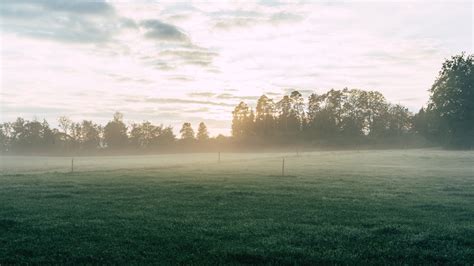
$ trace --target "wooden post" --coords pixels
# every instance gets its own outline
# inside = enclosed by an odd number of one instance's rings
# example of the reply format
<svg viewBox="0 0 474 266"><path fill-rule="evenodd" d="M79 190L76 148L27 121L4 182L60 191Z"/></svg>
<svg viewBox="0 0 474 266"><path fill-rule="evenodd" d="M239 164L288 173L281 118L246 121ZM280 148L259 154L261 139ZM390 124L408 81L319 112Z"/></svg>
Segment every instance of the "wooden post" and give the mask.
<svg viewBox="0 0 474 266"><path fill-rule="evenodd" d="M74 171L74 158L72 158L71 161L71 173L75 172Z"/></svg>
<svg viewBox="0 0 474 266"><path fill-rule="evenodd" d="M285 158L283 158L282 163L282 176L285 176Z"/></svg>
<svg viewBox="0 0 474 266"><path fill-rule="evenodd" d="M222 153L218 152L218 163L222 162L221 161L221 154Z"/></svg>

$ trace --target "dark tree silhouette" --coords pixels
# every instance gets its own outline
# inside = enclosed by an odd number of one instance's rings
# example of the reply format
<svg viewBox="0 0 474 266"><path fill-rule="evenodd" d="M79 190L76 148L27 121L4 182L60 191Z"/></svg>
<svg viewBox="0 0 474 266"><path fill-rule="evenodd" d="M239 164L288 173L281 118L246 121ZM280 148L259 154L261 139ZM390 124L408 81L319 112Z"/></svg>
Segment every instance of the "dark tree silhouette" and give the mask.
<svg viewBox="0 0 474 266"><path fill-rule="evenodd" d="M127 147L128 143L127 128L123 121L123 116L120 112L116 112L112 121L108 122L104 129L104 141L107 146L111 149L118 149Z"/></svg>
<svg viewBox="0 0 474 266"><path fill-rule="evenodd" d="M180 131L182 141L183 140L194 140L195 138L194 130L193 130L191 125L189 122L184 122Z"/></svg>
<svg viewBox="0 0 474 266"><path fill-rule="evenodd" d="M428 112L432 112L436 119L430 121L433 127L437 128L438 139L446 145L459 148L472 148L474 145L474 55L467 55L463 54L454 56L444 62L437 78L430 90L430 100L428 106Z"/></svg>
<svg viewBox="0 0 474 266"><path fill-rule="evenodd" d="M207 127L204 122L200 122L198 129L197 135L196 136L198 141L203 142L209 140L209 134L207 128Z"/></svg>

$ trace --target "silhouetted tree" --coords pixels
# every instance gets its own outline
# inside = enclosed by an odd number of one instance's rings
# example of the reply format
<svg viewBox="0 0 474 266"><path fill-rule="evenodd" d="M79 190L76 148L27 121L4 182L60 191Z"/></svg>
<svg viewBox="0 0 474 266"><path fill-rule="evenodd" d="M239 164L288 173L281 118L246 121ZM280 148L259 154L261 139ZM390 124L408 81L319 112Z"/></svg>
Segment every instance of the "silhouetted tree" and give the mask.
<svg viewBox="0 0 474 266"><path fill-rule="evenodd" d="M82 149L89 150L94 150L98 148L99 148L100 142L100 136L101 130L100 126L96 124L91 121L84 120L81 125L81 143Z"/></svg>
<svg viewBox="0 0 474 266"><path fill-rule="evenodd" d="M159 136L158 137L158 144L162 146L167 146L171 145L176 141L176 137L173 132L173 130L171 126L165 127L164 128L162 124L160 127L161 128L161 132Z"/></svg>
<svg viewBox="0 0 474 266"><path fill-rule="evenodd" d="M149 149L157 145L159 136L161 135L162 127L153 125L150 121L146 121L141 124L132 124L130 132L130 142L134 147L139 148L147 148Z"/></svg>
<svg viewBox="0 0 474 266"><path fill-rule="evenodd" d="M197 139L198 141L203 142L209 140L209 134L207 128L207 127L204 122L201 122L199 125L197 135Z"/></svg>
<svg viewBox="0 0 474 266"><path fill-rule="evenodd" d="M242 138L240 137L248 136L248 132L247 128L251 113L249 106L243 102L241 102L237 105L232 113L233 117L232 124L232 135L237 138Z"/></svg>
<svg viewBox="0 0 474 266"><path fill-rule="evenodd" d="M439 140L446 145L459 148L470 148L474 146L474 55L467 55L463 54L454 56L444 62L436 80L430 90L430 99L427 111L433 114L436 119L430 122L437 128Z"/></svg>
<svg viewBox="0 0 474 266"><path fill-rule="evenodd" d="M268 136L274 134L275 124L275 119L274 115L275 111L275 105L272 99L268 98L266 95L262 95L257 101L255 121L255 131L258 136Z"/></svg>
<svg viewBox="0 0 474 266"><path fill-rule="evenodd" d="M194 130L192 128L191 124L188 122L185 123L184 122L180 131L182 141L183 140L194 140L195 138Z"/></svg>
<svg viewBox="0 0 474 266"><path fill-rule="evenodd" d="M116 112L112 121L108 122L104 129L104 141L108 148L113 149L117 149L126 147L128 143L127 128L123 121L123 116L120 112Z"/></svg>

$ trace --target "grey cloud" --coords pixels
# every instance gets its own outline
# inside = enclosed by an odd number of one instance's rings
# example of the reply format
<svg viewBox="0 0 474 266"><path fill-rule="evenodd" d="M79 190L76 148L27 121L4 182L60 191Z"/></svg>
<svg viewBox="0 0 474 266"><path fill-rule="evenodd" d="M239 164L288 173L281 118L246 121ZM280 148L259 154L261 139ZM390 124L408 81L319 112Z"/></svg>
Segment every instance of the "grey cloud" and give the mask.
<svg viewBox="0 0 474 266"><path fill-rule="evenodd" d="M212 111L210 109L206 107L201 107L203 108L198 108L186 110L188 112L194 113L199 112L204 112L209 113L207 112Z"/></svg>
<svg viewBox="0 0 474 266"><path fill-rule="evenodd" d="M300 21L304 18L303 17L299 15L294 14L285 12L280 12L275 14L274 14L270 17L269 21L273 23L274 23L295 22Z"/></svg>
<svg viewBox="0 0 474 266"><path fill-rule="evenodd" d="M214 57L218 54L201 48L190 48L192 49L187 49L167 50L160 52L159 56L166 58L173 59L181 61L177 63L191 64L194 65L209 66L212 62Z"/></svg>
<svg viewBox="0 0 474 266"><path fill-rule="evenodd" d="M0 5L0 15L2 18L0 24L3 30L13 32L27 36L38 38L43 38L69 42L102 42L108 40L113 32L117 30L120 26L120 21L116 16L114 8L108 3L101 1L92 2L75 0L71 1L45 0L29 1L24 0L12 1L7 0Z"/></svg>
<svg viewBox="0 0 474 266"><path fill-rule="evenodd" d="M265 92L264 94L268 96L279 96L282 94L280 93L273 92L269 91L271 92Z"/></svg>
<svg viewBox="0 0 474 266"><path fill-rule="evenodd" d="M168 78L169 80L184 81L193 81L194 79L190 77L184 76L173 76Z"/></svg>
<svg viewBox="0 0 474 266"><path fill-rule="evenodd" d="M218 29L227 29L243 27L252 27L257 25L266 24L278 25L280 24L300 21L304 18L300 15L294 14L286 12L280 12L269 15L253 12L245 12L241 14L239 13L232 12L227 16L218 16L215 23L214 22L214 27Z"/></svg>
<svg viewBox="0 0 474 266"><path fill-rule="evenodd" d="M33 1L21 0L19 1L15 0L15 2L33 2L37 4L40 4L47 8L51 10L70 12L84 14L102 14L112 12L114 12L114 8L111 5L104 1L95 1L73 0L66 0L68 1L60 0L37 0Z"/></svg>
<svg viewBox="0 0 474 266"><path fill-rule="evenodd" d="M226 103L222 102L209 101L197 100L192 100L173 98L146 98L144 99L129 99L126 101L133 102L146 102L151 103L170 104L174 104L178 103L187 104L197 104L215 106L224 106L233 107L235 104Z"/></svg>
<svg viewBox="0 0 474 266"><path fill-rule="evenodd" d="M106 74L106 75L112 78L117 81L122 82L132 82L148 84L146 83L152 83L152 81L147 79L141 78L137 78L120 75L112 73Z"/></svg>
<svg viewBox="0 0 474 266"><path fill-rule="evenodd" d="M189 43L190 41L187 35L183 31L179 29L175 26L171 24L168 24L156 19L152 19L148 20L141 21L139 25L148 30L145 34L147 38L163 40L168 41L172 41Z"/></svg>
<svg viewBox="0 0 474 266"><path fill-rule="evenodd" d="M193 45L186 45L180 47L176 49L170 49L164 50L159 52L157 56L147 56L140 58L147 63L161 70L167 71L168 70L172 70L184 65L193 65L205 67L209 68L212 67L213 58L219 54L209 51L206 49ZM176 76L168 78L174 80L189 81L193 80L191 78L182 76Z"/></svg>
<svg viewBox="0 0 474 266"><path fill-rule="evenodd" d="M254 100L258 99L259 96L243 96L235 95L228 93L224 93L217 95L216 98L221 99L227 99L244 100Z"/></svg>
<svg viewBox="0 0 474 266"><path fill-rule="evenodd" d="M248 27L257 25L260 21L258 19L250 18L232 18L230 19L221 19L216 22L214 26L215 28L222 29L228 29L238 27Z"/></svg>
<svg viewBox="0 0 474 266"><path fill-rule="evenodd" d="M14 17L21 16L41 16L45 15L43 12L53 11L64 12L86 15L96 15L113 14L115 11L111 5L104 1L69 0L68 1L58 0L3 0L0 9L2 16L10 16Z"/></svg>
<svg viewBox="0 0 474 266"><path fill-rule="evenodd" d="M212 97L216 95L216 93L210 92L191 92L193 93L188 93L188 96L193 97Z"/></svg>

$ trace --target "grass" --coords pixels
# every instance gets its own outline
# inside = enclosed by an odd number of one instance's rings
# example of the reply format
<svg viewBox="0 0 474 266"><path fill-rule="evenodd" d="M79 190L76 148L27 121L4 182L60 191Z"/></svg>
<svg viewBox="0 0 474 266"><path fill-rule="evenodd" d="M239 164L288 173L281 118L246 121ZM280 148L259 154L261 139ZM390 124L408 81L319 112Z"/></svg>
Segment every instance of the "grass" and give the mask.
<svg viewBox="0 0 474 266"><path fill-rule="evenodd" d="M37 264L262 264L472 264L474 260L474 153L427 150L394 151L349 151L305 153L298 157L293 154L222 154L222 162L218 164L216 154L177 155L140 157L75 158L77 173L66 173L69 159L57 158L1 157L0 196L0 264L32 263ZM286 176L281 176L281 157L286 156Z"/></svg>

